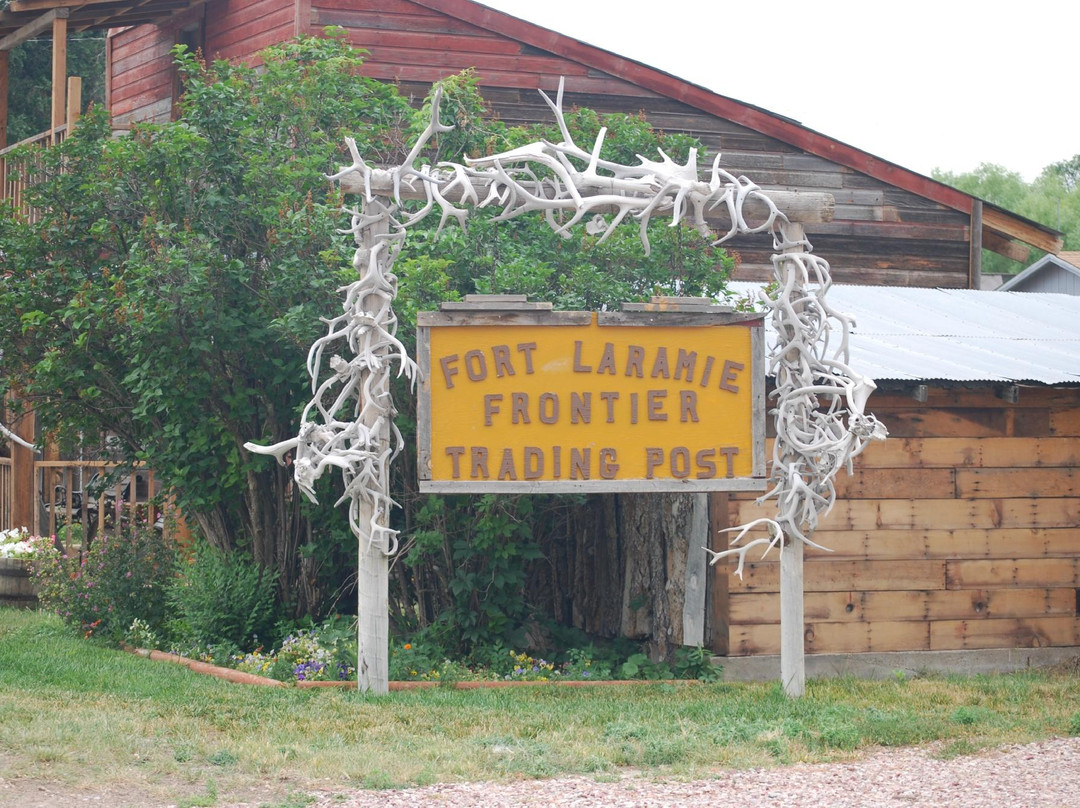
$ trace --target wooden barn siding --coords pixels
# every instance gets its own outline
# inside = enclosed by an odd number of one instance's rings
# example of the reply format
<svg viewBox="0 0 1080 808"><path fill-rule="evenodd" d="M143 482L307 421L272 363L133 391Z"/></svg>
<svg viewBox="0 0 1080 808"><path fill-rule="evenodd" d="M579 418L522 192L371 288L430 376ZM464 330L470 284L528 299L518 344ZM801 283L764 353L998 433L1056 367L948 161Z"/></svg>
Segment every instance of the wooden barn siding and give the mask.
<svg viewBox="0 0 1080 808"><path fill-rule="evenodd" d="M126 29L111 37L113 61L109 66L110 106L116 124L126 124L132 121L155 121L168 120L170 115L173 74L169 52L175 43L175 32L154 26L146 25Z"/></svg>
<svg viewBox="0 0 1080 808"><path fill-rule="evenodd" d="M213 22L206 29L206 56L211 59L224 59L235 62L244 61L255 65L254 55L263 48L290 40L296 33L296 4L293 0L213 0L206 6L206 19Z"/></svg>
<svg viewBox="0 0 1080 808"><path fill-rule="evenodd" d="M812 653L942 650L1080 645L1080 620L1077 616L1080 571L1080 391L1072 389L1022 388L1017 404L1006 404L989 387L965 390L932 389L925 405L903 395L874 394L869 406L888 426L892 435L886 443L872 446L857 460L854 476L840 478L837 505L814 538L833 553L806 550L806 651ZM774 559L747 563L742 581L727 567L729 646L732 655L779 653L779 566ZM741 494L730 498L731 525L771 513Z"/></svg>
<svg viewBox="0 0 1080 808"><path fill-rule="evenodd" d="M816 251L830 262L837 282L932 287L963 287L968 284L970 224L968 216L753 131L554 54L501 37L404 0L317 0L310 4L290 0L214 0L207 5L206 51L209 57L248 61L262 47L289 39L297 28L315 33L330 23L344 26L353 45L367 49L366 74L396 83L418 103L434 81L468 67L475 67L495 112L509 124L551 120L551 114L534 88L556 89L560 75L568 78L567 104L593 107L602 112L645 113L657 129L686 132L700 138L710 153L722 152L724 168L737 175L745 174L762 187L826 191L836 199L836 221L806 228ZM141 25L117 36L111 88L114 115L119 122L141 118L167 119L171 107L172 75L168 55L175 33ZM771 276L771 240L767 237L741 237L727 246L738 257L737 280L766 280Z"/></svg>
<svg viewBox="0 0 1080 808"><path fill-rule="evenodd" d="M168 121L172 113L174 74L170 52L182 27L201 18L202 8L178 18L167 26L142 25L120 31L112 36L112 61L109 66L110 104L114 120L120 125L135 121ZM206 13L212 21L206 32L205 55L210 59L224 59L254 63L253 55L262 48L288 40L294 35L296 23L295 0L216 0L207 4Z"/></svg>
<svg viewBox="0 0 1080 808"><path fill-rule="evenodd" d="M369 50L365 73L397 82L401 91L416 101L423 98L434 81L466 67L474 67L494 112L508 125L551 120L551 112L536 91L538 87L553 93L561 76L567 76L566 106L587 106L601 112L644 113L657 129L690 133L701 140L710 155L720 151L726 171L746 175L762 187L830 192L836 200L836 221L806 228L816 251L830 261L837 282L930 287L967 287L969 271L970 217L748 129L538 49L496 37L480 29L401 0L387 5L374 0L316 0L312 9L313 31L330 22L348 28L351 43ZM771 238L746 237L733 240L727 247L738 255L737 280L768 280L771 276Z"/></svg>

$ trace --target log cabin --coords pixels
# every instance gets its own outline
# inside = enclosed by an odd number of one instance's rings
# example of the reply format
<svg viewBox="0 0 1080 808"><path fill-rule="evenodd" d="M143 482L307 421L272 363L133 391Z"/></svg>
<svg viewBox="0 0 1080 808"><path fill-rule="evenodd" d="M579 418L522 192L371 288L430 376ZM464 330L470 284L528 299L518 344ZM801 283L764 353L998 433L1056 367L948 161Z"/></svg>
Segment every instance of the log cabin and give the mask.
<svg viewBox="0 0 1080 808"><path fill-rule="evenodd" d="M260 48L332 26L343 27L351 44L366 50L365 73L394 84L419 103L437 80L472 67L494 112L509 124L549 119L538 89L551 90L565 77L568 103L606 112L644 113L654 127L693 134L713 153L723 153L723 167L773 190L828 192L834 199L833 219L805 226L816 251L829 259L838 283L931 289L978 289L984 248L1025 262L1033 248L1055 254L1063 247L1060 233L760 108L716 93L645 65L467 0L152 0L137 5L107 0L14 0L0 16L0 149L6 120L6 51L33 35L54 39L53 139L79 112L68 103L63 53L67 30L107 29L107 102L118 129L138 120L168 121L181 92L168 53L176 43L202 49L207 58L250 62ZM1080 539L1073 468L1080 452L1076 380L1024 387L1014 402L998 392L1027 382L1022 378L970 384L929 374L889 385L870 402L892 429L895 439L865 455L824 532L835 538L836 555L809 559L806 648L811 654L1079 644L1077 557ZM672 588L680 603L664 604L665 593L635 594L627 583L627 560L584 545L584 534L610 537L614 518L552 548L552 590L571 588L551 604L562 620L599 633L666 634L666 643L703 642L721 655L769 655L775 647L773 568L763 562L740 581L723 565L709 576L704 625L672 619L687 601L686 586ZM755 282L768 276L771 245L766 238L742 237L730 245L740 256L736 279ZM745 497L709 494L704 527L714 540L719 529L756 513ZM671 534L658 544L653 579L689 579L687 542ZM617 608L604 605L601 593L619 593ZM606 506L591 511L600 523L611 514Z"/></svg>

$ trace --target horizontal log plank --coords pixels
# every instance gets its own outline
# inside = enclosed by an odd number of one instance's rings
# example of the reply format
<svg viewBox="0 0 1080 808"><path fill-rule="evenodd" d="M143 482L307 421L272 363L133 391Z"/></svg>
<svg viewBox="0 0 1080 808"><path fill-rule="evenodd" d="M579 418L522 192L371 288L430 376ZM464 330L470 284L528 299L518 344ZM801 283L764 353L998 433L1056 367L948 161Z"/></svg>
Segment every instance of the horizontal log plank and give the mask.
<svg viewBox="0 0 1080 808"><path fill-rule="evenodd" d="M967 559L946 561L946 576L947 588L951 590L1012 587L1045 587L1080 586L1080 562L1076 557L1066 558Z"/></svg>
<svg viewBox="0 0 1080 808"><path fill-rule="evenodd" d="M955 271L921 271L902 268L882 270L867 264L850 268L833 268L832 275L835 282L869 285L881 285L922 288L966 288L967 279L966 270L958 264ZM754 264L744 255L731 276L733 280L768 283L772 281L772 266L764 263ZM739 252L737 245L727 244L727 249Z"/></svg>
<svg viewBox="0 0 1080 808"><path fill-rule="evenodd" d="M851 622L970 620L1061 615L1075 615L1076 597L1074 588L1043 589L923 591L879 591L811 592L804 596L804 617L807 622ZM730 624L745 625L778 623L780 619L779 593L738 593L730 595Z"/></svg>
<svg viewBox="0 0 1080 808"><path fill-rule="evenodd" d="M812 540L831 551L827 552L806 547L806 558L839 559L861 558L870 559L935 558L974 559L1074 556L1080 547L1080 527L1065 528L1000 528L941 530L870 530L848 531L818 530Z"/></svg>
<svg viewBox="0 0 1080 808"><path fill-rule="evenodd" d="M1027 468L1073 466L1080 465L1080 438L896 438L891 435L888 440L871 444L854 462L856 468L926 468L949 467L995 468ZM877 410L871 405L870 409L877 414ZM767 446L766 452L771 452L771 446Z"/></svg>
<svg viewBox="0 0 1080 808"><path fill-rule="evenodd" d="M1053 410L1050 414L1049 434L1056 436L1080 436L1080 408L1073 408L1062 410Z"/></svg>
<svg viewBox="0 0 1080 808"><path fill-rule="evenodd" d="M1010 496L1049 497L1074 497L1080 494L1080 474L1074 468L1020 469L962 469L956 471L956 495L963 498L990 498Z"/></svg>
<svg viewBox="0 0 1080 808"><path fill-rule="evenodd" d="M1080 523L1080 498L1012 498L1008 499L956 499L896 500L840 500L820 523L821 530L873 530L880 529L937 530L1007 528L1055 528L1074 527ZM762 517L773 518L776 512L775 502L770 500L758 505L755 501L740 500L732 497L732 525L740 525Z"/></svg>
<svg viewBox="0 0 1080 808"><path fill-rule="evenodd" d="M1080 618L1073 616L1047 616L1039 618L1008 618L997 620L979 620L941 621L930 624L930 650L952 650L1002 648L1063 647L1080 645Z"/></svg>
<svg viewBox="0 0 1080 808"><path fill-rule="evenodd" d="M1018 409L1034 407L1069 409L1080 405L1080 388L1020 387L1017 402L1007 403L997 395L1002 383L981 383L967 388L945 388L928 385L926 402L918 402L907 392L894 392L880 389L874 392L870 399L869 408L876 412L881 411L921 409L959 408Z"/></svg>
<svg viewBox="0 0 1080 808"><path fill-rule="evenodd" d="M836 477L836 496L845 499L913 499L929 495L944 497L951 496L956 489L955 469L909 469L905 468L873 469L854 468L852 475L842 473Z"/></svg>
<svg viewBox="0 0 1080 808"><path fill-rule="evenodd" d="M846 623L806 622L804 633L804 649L808 654L843 653L864 653L917 650L930 650L930 624L909 622ZM776 624L731 626L730 635L730 655L737 656L776 654L780 653L780 627Z"/></svg>
<svg viewBox="0 0 1080 808"><path fill-rule="evenodd" d="M883 413L875 413L889 429L890 436L901 437L1004 437L1008 435L1006 414L1002 409L957 408L945 410L912 410Z"/></svg>
<svg viewBox="0 0 1080 808"><path fill-rule="evenodd" d="M867 561L846 561L818 560L804 562L804 592L909 589L917 590L946 589L945 560L901 560ZM779 564L773 561L745 563L742 579L735 575L733 566L729 578L730 593L753 592L779 592Z"/></svg>

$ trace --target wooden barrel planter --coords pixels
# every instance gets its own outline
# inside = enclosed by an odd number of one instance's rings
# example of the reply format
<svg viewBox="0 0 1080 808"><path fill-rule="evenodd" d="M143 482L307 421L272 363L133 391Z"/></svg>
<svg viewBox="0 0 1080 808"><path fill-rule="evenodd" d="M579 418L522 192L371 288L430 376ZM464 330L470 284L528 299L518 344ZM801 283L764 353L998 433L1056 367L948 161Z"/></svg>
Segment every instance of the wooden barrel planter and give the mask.
<svg viewBox="0 0 1080 808"><path fill-rule="evenodd" d="M38 603L37 593L30 575L30 562L24 559L12 558L0 558L0 605L30 608L36 607Z"/></svg>

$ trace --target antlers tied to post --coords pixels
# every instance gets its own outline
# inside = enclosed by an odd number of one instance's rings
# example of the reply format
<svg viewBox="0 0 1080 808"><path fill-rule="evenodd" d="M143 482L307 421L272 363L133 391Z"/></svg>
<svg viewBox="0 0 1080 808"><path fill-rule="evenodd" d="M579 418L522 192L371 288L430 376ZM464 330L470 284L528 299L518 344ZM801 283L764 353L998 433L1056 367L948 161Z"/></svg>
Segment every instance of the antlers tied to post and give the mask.
<svg viewBox="0 0 1080 808"><path fill-rule="evenodd" d="M371 536L389 554L397 549L396 533L386 526L390 507L395 504L389 495L389 463L401 448L401 436L393 423L395 411L389 392L390 364L414 384L419 370L395 336L397 323L392 307L398 286L392 267L410 229L439 209L439 231L451 220L465 227L471 208L498 208L497 221L541 211L552 230L565 237L586 218L586 231L603 239L628 219L636 219L644 252L649 253L648 227L654 215L670 217L670 227L687 223L718 246L737 234L772 232L779 251L787 218L756 184L722 170L717 154L707 180L699 179L696 150L691 149L685 165L660 152L658 161L639 156L637 165L627 165L600 158L607 131L602 128L588 151L575 144L563 114L563 81L554 100L541 91L558 124L562 139L558 144L542 140L512 150L459 163L421 164L421 154L434 136L453 128L440 122L441 86L435 89L430 121L400 166L372 167L365 162L354 140L346 140L353 162L331 177L344 191L361 195L360 208L349 210L359 279L346 288L343 314L325 321L329 332L312 345L307 362L314 396L303 412L298 436L271 446L245 445L250 451L276 456L281 463L292 452L297 485L314 501L314 483L328 467L341 469L354 533ZM843 404L871 383L846 369L847 321L843 323L843 358L817 359L814 342L826 328L830 310L781 300L771 302L773 320L790 327L789 347L773 350L772 369L795 384L792 394L782 393L780 404L794 446L822 455L819 446L836 445L823 469L839 464L841 445L853 450L861 438L849 438L855 419L845 425ZM830 505L831 478L816 480L820 467L803 460L793 466L787 449L774 457L774 489L764 496L779 498L784 509L776 524L788 527L815 523L820 505ZM827 280L828 263L808 253L796 260L786 256L782 265ZM824 421L815 421L806 402L832 397L830 413ZM331 353L329 374L322 382L324 353L344 344L353 359ZM782 363L785 352L794 350L805 367L796 375ZM373 515L365 531L358 522L360 501L370 504ZM727 220L727 230L714 232L707 220L719 213ZM402 205L404 199L419 199L423 205L411 212ZM782 457L787 471L778 475L776 457ZM802 531L788 534L807 540Z"/></svg>

